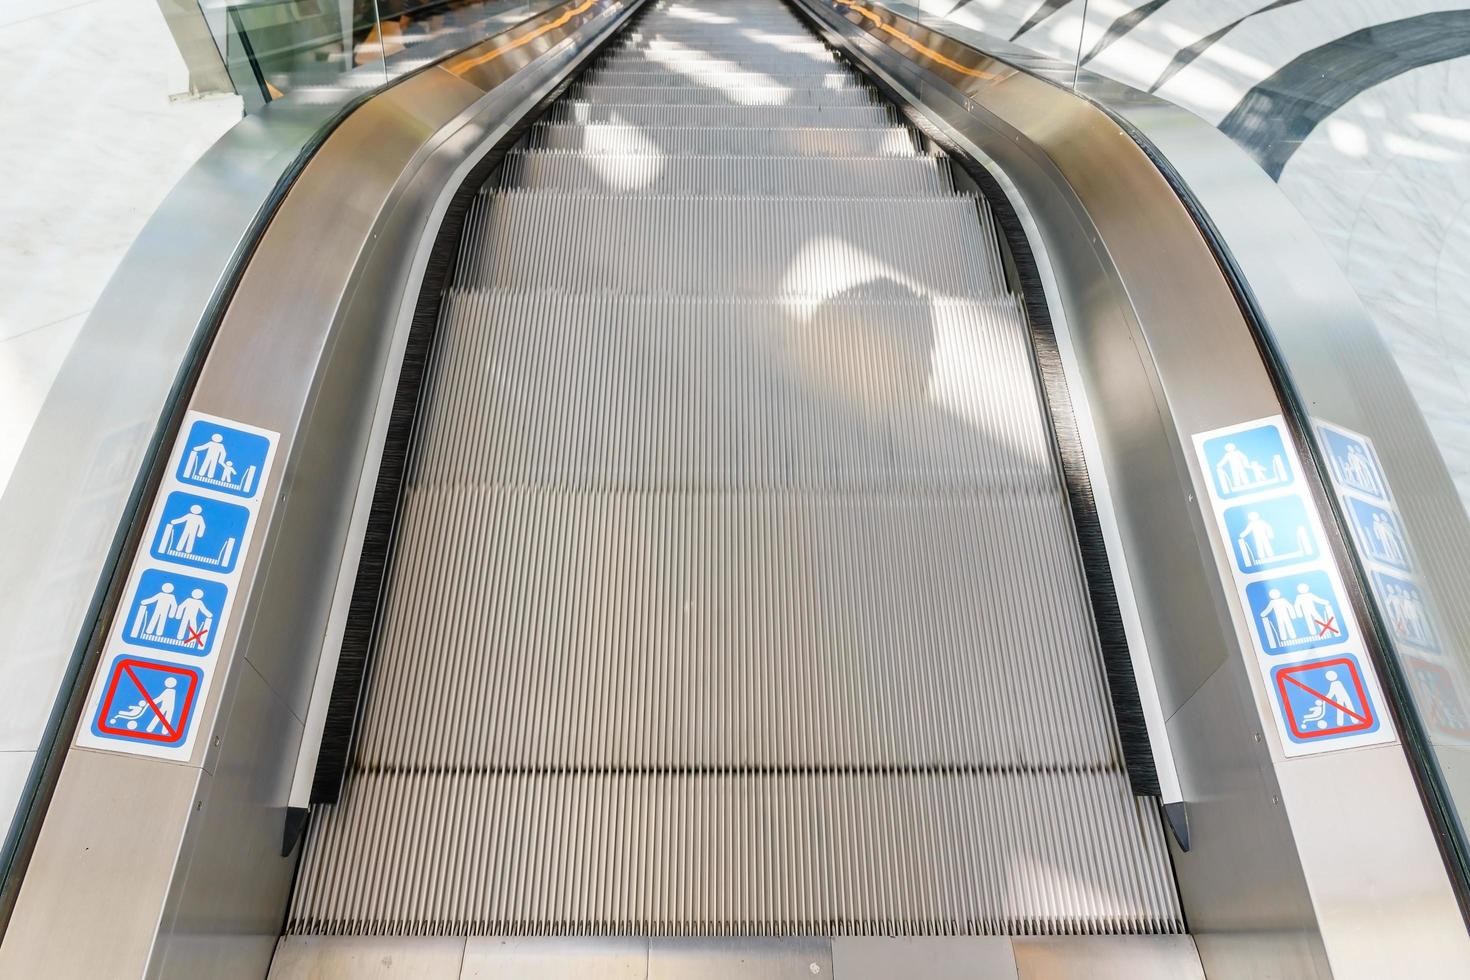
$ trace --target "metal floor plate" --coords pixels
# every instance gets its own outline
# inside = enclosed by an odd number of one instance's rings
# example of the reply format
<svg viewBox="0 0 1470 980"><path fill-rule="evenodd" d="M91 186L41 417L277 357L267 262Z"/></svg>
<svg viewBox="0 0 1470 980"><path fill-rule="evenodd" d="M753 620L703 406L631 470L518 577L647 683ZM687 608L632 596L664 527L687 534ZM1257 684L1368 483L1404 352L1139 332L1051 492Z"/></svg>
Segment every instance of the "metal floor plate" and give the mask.
<svg viewBox="0 0 1470 980"><path fill-rule="evenodd" d="M777 1L665 0L641 18L533 130L472 208L418 418L360 730L342 803L315 811L287 930L298 935L927 935L1181 932L1182 923L1155 804L1132 797L1120 756L1077 548L1020 307L1008 289L987 206L955 190L947 167Z"/></svg>

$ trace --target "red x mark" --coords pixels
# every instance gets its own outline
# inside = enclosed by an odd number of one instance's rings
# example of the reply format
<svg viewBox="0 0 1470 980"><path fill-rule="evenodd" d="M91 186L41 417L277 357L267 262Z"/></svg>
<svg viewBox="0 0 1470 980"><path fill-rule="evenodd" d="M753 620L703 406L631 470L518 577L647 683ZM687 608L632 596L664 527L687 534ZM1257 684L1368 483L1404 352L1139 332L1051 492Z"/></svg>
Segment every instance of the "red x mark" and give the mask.
<svg viewBox="0 0 1470 980"><path fill-rule="evenodd" d="M132 664L125 661L120 664L123 670L138 690L157 721L162 723L163 730L169 740L178 740L179 733L155 702L153 696L148 691L144 684L133 671Z"/></svg>
<svg viewBox="0 0 1470 980"><path fill-rule="evenodd" d="M1335 625L1335 617L1329 616L1325 621L1314 618L1314 622L1318 627L1318 637L1323 637L1328 636L1329 632L1333 635L1339 635L1340 631Z"/></svg>
<svg viewBox="0 0 1470 980"><path fill-rule="evenodd" d="M186 645L192 643L201 648L205 646L205 636L208 630L208 626L195 630L186 628L188 634L185 640Z"/></svg>

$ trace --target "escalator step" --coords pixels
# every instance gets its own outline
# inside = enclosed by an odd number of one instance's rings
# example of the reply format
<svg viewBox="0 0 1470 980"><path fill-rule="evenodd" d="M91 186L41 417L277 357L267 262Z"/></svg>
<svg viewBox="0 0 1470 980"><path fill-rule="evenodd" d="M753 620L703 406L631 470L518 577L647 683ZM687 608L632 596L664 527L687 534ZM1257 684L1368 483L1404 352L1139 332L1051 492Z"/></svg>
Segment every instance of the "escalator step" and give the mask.
<svg viewBox="0 0 1470 980"><path fill-rule="evenodd" d="M586 154L655 152L672 157L749 155L770 156L793 155L832 157L885 155L892 156L912 156L920 152L916 134L904 126L892 125L881 128L804 127L779 129L699 127L655 127L613 123L581 124L538 124L531 131L527 146L535 148L574 150Z"/></svg>
<svg viewBox="0 0 1470 980"><path fill-rule="evenodd" d="M886 105L776 106L750 105L706 105L686 106L591 103L566 99L552 107L544 117L550 123L613 123L643 127L677 128L686 126L732 128L748 127L761 129L818 127L829 128L886 128L898 121L894 111Z"/></svg>
<svg viewBox="0 0 1470 980"><path fill-rule="evenodd" d="M708 72L751 71L767 74L828 74L838 65L835 59L818 57L783 58L778 55L764 55L744 56L732 52L719 55L702 52L650 51L627 50L614 52L602 64L608 69L647 71L663 70L683 74L696 74Z"/></svg>
<svg viewBox="0 0 1470 980"><path fill-rule="evenodd" d="M794 304L768 300L457 290L447 298L440 338L443 359L459 370L431 383L434 413L422 417L412 479L417 486L494 485L620 491L662 486L728 492L779 490L990 493L1029 504L1039 498L1060 498L1019 311L1014 298L976 301L912 297L901 301L847 300Z"/></svg>
<svg viewBox="0 0 1470 980"><path fill-rule="evenodd" d="M355 765L374 770L426 769L450 773L506 769L894 769L1033 772L1114 772L1120 765L1082 582L1070 570L1076 559L1060 494L873 487L726 492L651 482L642 489L515 487L488 478L483 483L413 486L404 498L391 589L408 592L388 605L374 670L410 697L369 699ZM1037 537L1027 569L1015 569L1007 551L1009 529L1023 527ZM1023 634L1012 623L1043 594L1047 608ZM445 547L446 527L456 528L453 547ZM658 425L634 415L621 423Z"/></svg>
<svg viewBox="0 0 1470 980"><path fill-rule="evenodd" d="M735 93L748 86L766 87L775 86L793 90L820 88L840 90L864 87L846 73L832 72L797 75L790 74L774 75L748 71L703 72L696 75L674 72L662 67L656 71L630 71L599 68L589 71L586 77L587 82L617 86L652 87L658 86L681 87L696 84L715 87L727 92Z"/></svg>
<svg viewBox="0 0 1470 980"><path fill-rule="evenodd" d="M593 771L503 770L454 775L423 771L365 772L329 824L314 832L299 878L287 934L364 935L901 935L1111 933L1182 932L1157 816L1151 802L1130 796L1125 782L1090 773L910 772ZM1138 841L1146 841L1154 860L1137 864ZM763 976L746 963L744 971L720 976ZM916 962L915 977L930 975Z"/></svg>
<svg viewBox="0 0 1470 980"><path fill-rule="evenodd" d="M953 193L948 166L936 157L878 157L837 159L821 157L671 157L656 153L590 156L562 151L527 151L508 154L502 180L506 185L549 190L714 196L743 195L826 197L849 197L871 195L936 197Z"/></svg>
<svg viewBox="0 0 1470 980"><path fill-rule="evenodd" d="M850 295L899 297L935 293L946 296L993 297L1007 293L999 261L975 261L986 254L987 237L973 198L880 198L668 197L575 194L521 189L490 193L482 224L483 244L467 264L466 286L702 295L801 296L820 298Z"/></svg>
<svg viewBox="0 0 1470 980"><path fill-rule="evenodd" d="M662 86L631 87L609 85L598 80L577 87L569 96L573 100L594 105L685 106L729 106L732 100L743 106L880 106L871 92L862 88L829 89L823 88L793 89L779 85L741 86L737 92L714 86L691 84L684 87Z"/></svg>

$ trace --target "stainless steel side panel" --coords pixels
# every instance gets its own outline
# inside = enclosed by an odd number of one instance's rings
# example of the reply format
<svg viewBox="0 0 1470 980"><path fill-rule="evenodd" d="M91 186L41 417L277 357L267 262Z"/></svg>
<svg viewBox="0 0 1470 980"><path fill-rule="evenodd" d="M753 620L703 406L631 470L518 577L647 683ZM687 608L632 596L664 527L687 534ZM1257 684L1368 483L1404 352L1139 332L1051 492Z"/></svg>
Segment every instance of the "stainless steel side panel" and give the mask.
<svg viewBox="0 0 1470 980"><path fill-rule="evenodd" d="M1247 625L1228 586L1226 555L1197 500L1204 486L1188 448L1191 433L1281 412L1280 405L1235 298L1188 213L1134 140L1096 106L875 4L845 0L799 0L993 170L1032 229L1053 305L1067 324L1098 434L1123 539L1192 823L1193 849L1174 855L1187 916L1209 976L1384 976L1412 963L1429 975L1460 975L1470 968L1470 946L1402 750L1394 745L1287 761L1263 720L1272 709L1254 671L1246 669ZM1343 879L1347 854L1358 864L1357 887ZM1272 250L1272 261L1290 268L1291 253Z"/></svg>
<svg viewBox="0 0 1470 980"><path fill-rule="evenodd" d="M264 491L256 549L244 562L235 623L219 638L219 682L201 710L199 747L190 763L171 763L71 748L0 955L0 976L264 976L278 932L295 859L280 857L284 811L359 478L368 457L366 441L393 350L400 350L432 237L460 175L636 5L614 0L569 0L520 26L388 90L349 116L309 164L273 220L232 302L189 407L280 431L280 463ZM209 209L202 206L178 219L187 226Z"/></svg>

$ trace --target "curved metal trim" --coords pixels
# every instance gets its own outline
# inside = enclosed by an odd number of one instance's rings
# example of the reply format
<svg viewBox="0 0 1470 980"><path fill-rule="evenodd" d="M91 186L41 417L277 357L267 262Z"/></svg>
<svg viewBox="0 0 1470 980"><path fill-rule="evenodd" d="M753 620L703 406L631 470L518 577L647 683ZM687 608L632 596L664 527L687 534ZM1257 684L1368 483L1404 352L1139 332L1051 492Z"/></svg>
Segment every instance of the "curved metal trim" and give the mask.
<svg viewBox="0 0 1470 980"><path fill-rule="evenodd" d="M1367 571L1355 545L1340 500L1327 490L1332 486L1328 465L1314 438L1308 402L1292 376L1288 361L1269 325L1268 313L1227 239L1187 181L1166 155L1126 116L1100 105L1146 152L1190 212L1202 236L1209 242L1252 330L1298 445L1304 448L1315 473L1319 508L1331 516L1341 563L1352 572L1346 577L1358 623L1367 626L1367 650L1382 680L1389 707L1401 735L1419 796L1430 821L1462 916L1470 925L1470 848L1455 817L1454 805L1446 790L1424 726L1398 658L1393 655L1389 629L1377 604L1372 600Z"/></svg>

